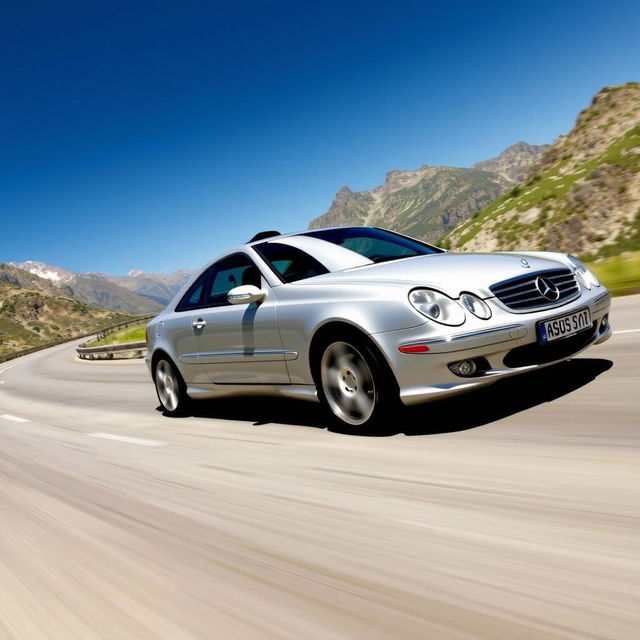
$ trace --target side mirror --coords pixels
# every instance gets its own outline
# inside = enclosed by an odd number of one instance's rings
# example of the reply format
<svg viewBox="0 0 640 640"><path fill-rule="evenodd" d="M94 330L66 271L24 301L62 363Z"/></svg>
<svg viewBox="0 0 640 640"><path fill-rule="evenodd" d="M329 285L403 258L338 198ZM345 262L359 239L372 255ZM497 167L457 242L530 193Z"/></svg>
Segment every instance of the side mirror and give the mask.
<svg viewBox="0 0 640 640"><path fill-rule="evenodd" d="M231 289L227 294L227 299L230 304L247 304L255 302L260 302L266 297L266 291L260 289L253 285L242 285Z"/></svg>

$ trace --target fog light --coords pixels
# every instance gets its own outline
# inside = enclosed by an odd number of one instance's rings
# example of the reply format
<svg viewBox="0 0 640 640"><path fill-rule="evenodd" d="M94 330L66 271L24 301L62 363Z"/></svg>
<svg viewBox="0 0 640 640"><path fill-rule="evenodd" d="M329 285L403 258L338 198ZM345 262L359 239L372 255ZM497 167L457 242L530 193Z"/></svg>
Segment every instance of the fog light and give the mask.
<svg viewBox="0 0 640 640"><path fill-rule="evenodd" d="M609 324L608 319L608 314L606 314L603 318L601 322L600 329L601 331L605 331L608 327Z"/></svg>
<svg viewBox="0 0 640 640"><path fill-rule="evenodd" d="M454 374L465 377L473 376L477 369L476 363L472 360L464 360L449 364L448 367Z"/></svg>

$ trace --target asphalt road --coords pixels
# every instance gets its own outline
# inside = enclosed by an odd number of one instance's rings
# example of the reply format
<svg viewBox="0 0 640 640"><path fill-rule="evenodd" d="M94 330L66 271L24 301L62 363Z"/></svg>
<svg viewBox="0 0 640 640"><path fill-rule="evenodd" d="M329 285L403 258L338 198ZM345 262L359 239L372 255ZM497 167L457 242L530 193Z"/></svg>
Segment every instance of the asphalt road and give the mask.
<svg viewBox="0 0 640 640"><path fill-rule="evenodd" d="M565 364L495 385L486 391L401 412L385 438L347 435L324 430L318 405L256 399L202 404L196 417L173 419L162 416L143 361L82 362L75 359L73 345L58 347L0 365L0 639L4 639L257 638L323 639L342 638L385 638L525 640L531 638L638 639L640 625L640 295L614 300L612 339Z"/></svg>

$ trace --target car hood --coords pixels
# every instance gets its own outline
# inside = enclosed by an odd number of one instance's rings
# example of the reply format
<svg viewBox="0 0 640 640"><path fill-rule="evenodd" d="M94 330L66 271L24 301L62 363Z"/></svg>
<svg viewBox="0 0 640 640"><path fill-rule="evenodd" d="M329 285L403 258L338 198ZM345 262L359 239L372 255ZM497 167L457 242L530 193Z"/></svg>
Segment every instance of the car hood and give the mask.
<svg viewBox="0 0 640 640"><path fill-rule="evenodd" d="M529 253L443 253L408 258L358 267L338 272L333 272L302 281L299 284L353 284L357 285L372 284L404 286L414 287L421 286L437 289L453 297L457 297L463 291L473 292L483 297L493 296L489 287L498 282L525 274L548 269L567 267L564 262L536 256Z"/></svg>

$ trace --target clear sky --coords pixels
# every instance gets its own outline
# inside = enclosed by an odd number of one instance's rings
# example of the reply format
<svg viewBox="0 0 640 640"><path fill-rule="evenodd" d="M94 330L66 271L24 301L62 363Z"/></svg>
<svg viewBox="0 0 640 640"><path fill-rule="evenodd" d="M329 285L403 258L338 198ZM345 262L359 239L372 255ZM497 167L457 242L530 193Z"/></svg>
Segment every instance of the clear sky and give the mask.
<svg viewBox="0 0 640 640"><path fill-rule="evenodd" d="M367 189L381 183L387 170L415 168L423 164L465 166L493 156L517 140L545 144L571 128L577 114L602 86L640 79L640 2L542 1L531 2L449 1L280 2L276 0L32 2L0 1L0 261L35 259L74 270L122 274L134 267L157 272L196 267L262 229L299 230L327 210L338 188Z"/></svg>

